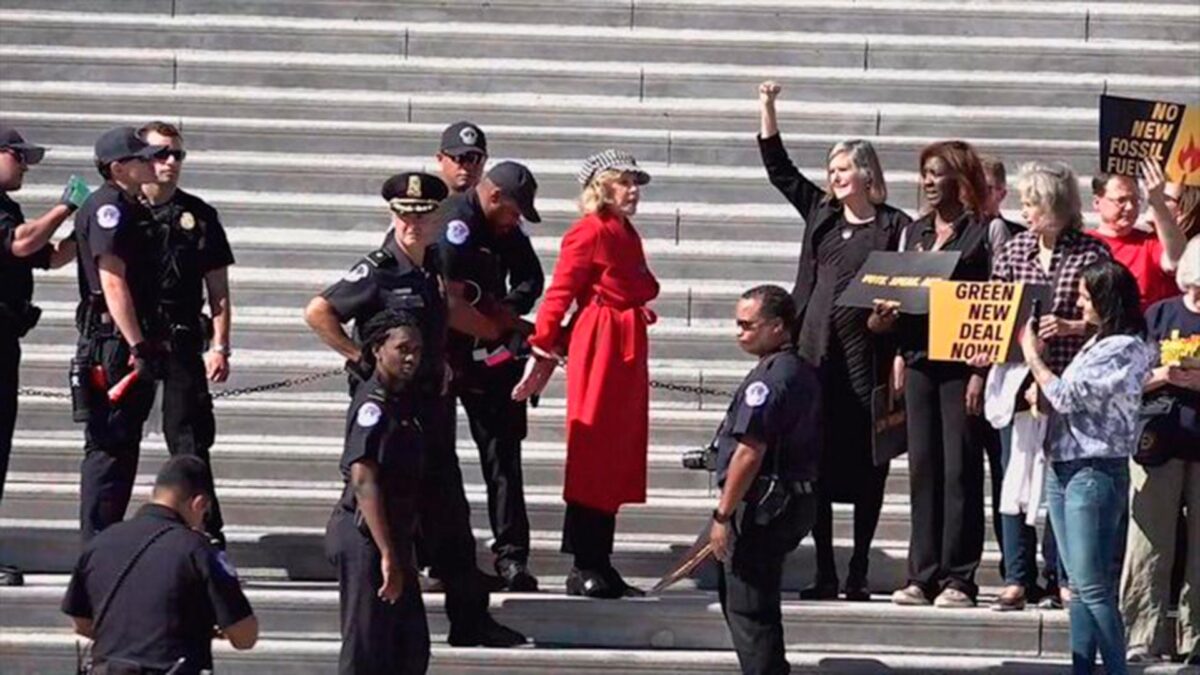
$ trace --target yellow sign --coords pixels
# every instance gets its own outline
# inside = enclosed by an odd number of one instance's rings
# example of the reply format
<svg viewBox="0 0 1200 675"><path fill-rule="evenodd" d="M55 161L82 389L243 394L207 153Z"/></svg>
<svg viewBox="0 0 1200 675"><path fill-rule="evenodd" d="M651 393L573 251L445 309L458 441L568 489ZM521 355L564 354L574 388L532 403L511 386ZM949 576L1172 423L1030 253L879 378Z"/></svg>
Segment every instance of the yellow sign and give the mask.
<svg viewBox="0 0 1200 675"><path fill-rule="evenodd" d="M1013 360L1017 353L1014 329L1029 317L1033 298L1047 296L1048 287L1019 283L938 281L929 287L930 311L929 360L966 362L980 355L987 355L989 362L996 363Z"/></svg>
<svg viewBox="0 0 1200 675"><path fill-rule="evenodd" d="M1138 166L1143 158L1150 158L1161 166L1168 181L1200 186L1200 107L1171 102L1124 98L1105 95L1101 97L1100 118L1101 168L1103 172L1134 177L1138 175Z"/></svg>

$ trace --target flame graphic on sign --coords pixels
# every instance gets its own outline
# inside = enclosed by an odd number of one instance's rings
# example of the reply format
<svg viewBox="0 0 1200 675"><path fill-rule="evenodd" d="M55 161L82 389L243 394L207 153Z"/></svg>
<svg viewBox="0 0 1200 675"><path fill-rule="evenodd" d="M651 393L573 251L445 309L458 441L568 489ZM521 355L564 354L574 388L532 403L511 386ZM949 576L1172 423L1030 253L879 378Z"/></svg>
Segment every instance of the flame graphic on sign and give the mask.
<svg viewBox="0 0 1200 675"><path fill-rule="evenodd" d="M1200 148L1196 148L1195 137L1190 135L1187 147L1180 151L1178 155L1178 165L1186 175L1187 174L1200 170Z"/></svg>

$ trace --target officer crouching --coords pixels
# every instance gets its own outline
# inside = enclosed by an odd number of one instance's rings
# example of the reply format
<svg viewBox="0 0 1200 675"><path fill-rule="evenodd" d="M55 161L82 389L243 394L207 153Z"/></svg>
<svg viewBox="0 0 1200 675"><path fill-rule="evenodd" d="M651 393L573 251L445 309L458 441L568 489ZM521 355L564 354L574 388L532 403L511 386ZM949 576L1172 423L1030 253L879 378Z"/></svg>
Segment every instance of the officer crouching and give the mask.
<svg viewBox="0 0 1200 675"><path fill-rule="evenodd" d="M713 550L720 563L719 596L743 673L776 675L790 672L784 649L780 591L783 560L812 528L816 513L815 485L819 453L818 434L820 390L815 369L798 356L793 341L795 308L789 293L776 286L764 285L745 291L735 308L739 347L760 359L737 390L717 433L717 482L722 490L709 535Z"/></svg>
<svg viewBox="0 0 1200 675"><path fill-rule="evenodd" d="M93 639L91 673L110 675L153 674L191 675L213 670L211 643L216 630L236 649L251 649L258 639L258 623L224 552L217 549L202 531L205 515L212 502L212 483L207 464L193 455L180 455L167 460L157 475L150 502L141 508L133 519L111 526L89 541L74 568L61 609L72 618L77 633Z"/></svg>
<svg viewBox="0 0 1200 675"><path fill-rule="evenodd" d="M431 643L414 561L413 543L424 445L418 410L419 395L412 385L422 357L422 335L415 318L401 310L387 309L375 315L362 329L363 349L373 356L374 370L356 390L347 415L345 445L340 467L346 486L326 528L326 549L338 572L342 640L338 671L343 675L426 673Z"/></svg>

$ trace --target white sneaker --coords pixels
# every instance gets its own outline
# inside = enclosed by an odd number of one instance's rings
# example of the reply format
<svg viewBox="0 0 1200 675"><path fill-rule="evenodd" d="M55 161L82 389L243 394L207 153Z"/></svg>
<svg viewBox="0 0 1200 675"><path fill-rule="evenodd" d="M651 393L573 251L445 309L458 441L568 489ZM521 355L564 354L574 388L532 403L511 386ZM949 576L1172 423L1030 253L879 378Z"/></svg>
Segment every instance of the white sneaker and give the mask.
<svg viewBox="0 0 1200 675"><path fill-rule="evenodd" d="M934 602L934 606L941 608L953 608L958 609L975 607L976 603L970 596L959 590L952 588L945 588L937 597Z"/></svg>

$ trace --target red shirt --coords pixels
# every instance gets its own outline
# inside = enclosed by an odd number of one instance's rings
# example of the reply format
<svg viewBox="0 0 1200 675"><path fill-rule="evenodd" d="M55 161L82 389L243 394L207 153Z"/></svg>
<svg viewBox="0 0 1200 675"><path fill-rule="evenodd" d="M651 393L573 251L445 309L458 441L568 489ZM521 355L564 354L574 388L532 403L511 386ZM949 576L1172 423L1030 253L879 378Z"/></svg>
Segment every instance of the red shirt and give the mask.
<svg viewBox="0 0 1200 675"><path fill-rule="evenodd" d="M1157 235L1140 230L1134 230L1121 237L1106 236L1097 230L1092 230L1088 233L1106 243L1112 252L1114 260L1123 264L1131 271L1137 282L1141 301L1141 308L1143 312L1151 305L1161 300L1180 295L1173 273L1166 272L1161 268L1164 248Z"/></svg>

